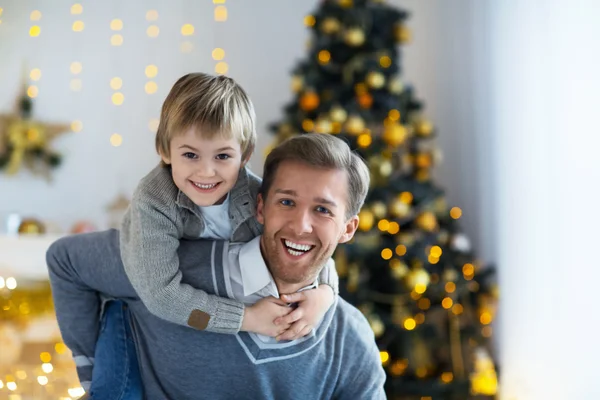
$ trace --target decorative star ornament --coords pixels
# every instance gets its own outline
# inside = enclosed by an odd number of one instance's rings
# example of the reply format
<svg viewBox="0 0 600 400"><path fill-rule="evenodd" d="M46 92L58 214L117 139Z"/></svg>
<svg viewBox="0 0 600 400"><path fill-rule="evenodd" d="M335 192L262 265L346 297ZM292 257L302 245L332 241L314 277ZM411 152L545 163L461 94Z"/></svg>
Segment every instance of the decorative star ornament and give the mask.
<svg viewBox="0 0 600 400"><path fill-rule="evenodd" d="M15 102L14 111L10 114L0 114L0 171L4 172L9 175L13 175L25 168L37 175L50 179L50 171L59 165L62 159L61 155L52 150L50 144L54 139L70 130L70 125L59 123L48 123L35 120L31 118L33 104L24 87Z"/></svg>

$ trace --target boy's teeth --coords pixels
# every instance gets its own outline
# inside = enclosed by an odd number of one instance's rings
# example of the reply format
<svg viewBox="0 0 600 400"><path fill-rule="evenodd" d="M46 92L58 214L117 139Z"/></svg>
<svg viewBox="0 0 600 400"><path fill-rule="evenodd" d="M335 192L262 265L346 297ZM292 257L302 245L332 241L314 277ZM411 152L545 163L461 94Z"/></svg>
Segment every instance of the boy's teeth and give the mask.
<svg viewBox="0 0 600 400"><path fill-rule="evenodd" d="M289 248L290 248L304 252L309 250L311 249L311 245L298 244L290 241L289 240L285 240L285 245ZM292 253L293 252L288 249L288 252L289 250L291 255Z"/></svg>
<svg viewBox="0 0 600 400"><path fill-rule="evenodd" d="M193 184L202 189L210 189L215 187L216 185L217 184L212 184L206 185L193 182L195 183Z"/></svg>

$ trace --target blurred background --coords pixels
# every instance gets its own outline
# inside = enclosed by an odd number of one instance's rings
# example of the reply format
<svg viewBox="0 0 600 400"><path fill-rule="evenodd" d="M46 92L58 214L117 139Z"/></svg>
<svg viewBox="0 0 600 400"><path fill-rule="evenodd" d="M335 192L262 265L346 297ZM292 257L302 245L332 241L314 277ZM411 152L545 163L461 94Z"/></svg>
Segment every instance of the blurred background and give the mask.
<svg viewBox="0 0 600 400"><path fill-rule="evenodd" d="M256 108L259 138L250 167L260 175L265 153L281 139L302 132L321 131L344 136L368 161L376 182L361 216L361 234L336 261L345 286L343 294L363 311L372 325L388 375L388 397L402 399L598 399L600 391L594 383L598 346L596 336L599 318L592 308L597 298L597 246L600 215L593 205L599 196L600 164L596 106L600 105L599 3L590 0L485 2L470 0L424 2L413 0L245 1L217 0L127 1L0 0L0 341L0 399L68 399L81 394L70 358L55 325L46 281L44 249L61 235L116 227L137 183L158 161L153 142L162 102L174 82L185 73L199 71L232 76L247 90ZM334 66L344 66L361 59L348 82ZM385 262L385 272L375 264Z"/></svg>

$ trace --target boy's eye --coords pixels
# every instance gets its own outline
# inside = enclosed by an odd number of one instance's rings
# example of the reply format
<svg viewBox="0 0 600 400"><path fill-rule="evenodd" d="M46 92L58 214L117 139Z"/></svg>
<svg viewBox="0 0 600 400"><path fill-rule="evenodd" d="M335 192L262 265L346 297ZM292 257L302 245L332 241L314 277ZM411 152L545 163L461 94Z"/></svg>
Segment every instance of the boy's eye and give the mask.
<svg viewBox="0 0 600 400"><path fill-rule="evenodd" d="M231 158L231 156L227 154L219 154L215 157L220 160L226 160L230 158Z"/></svg>
<svg viewBox="0 0 600 400"><path fill-rule="evenodd" d="M331 213L327 208L320 206L319 206L316 208L317 212L326 214L330 214Z"/></svg>
<svg viewBox="0 0 600 400"><path fill-rule="evenodd" d="M191 152L187 152L183 154L183 156L184 158L193 159L197 158L196 154Z"/></svg>
<svg viewBox="0 0 600 400"><path fill-rule="evenodd" d="M288 199L282 199L281 201L280 199L280 204L284 205L285 206L291 206L293 205L293 201Z"/></svg>

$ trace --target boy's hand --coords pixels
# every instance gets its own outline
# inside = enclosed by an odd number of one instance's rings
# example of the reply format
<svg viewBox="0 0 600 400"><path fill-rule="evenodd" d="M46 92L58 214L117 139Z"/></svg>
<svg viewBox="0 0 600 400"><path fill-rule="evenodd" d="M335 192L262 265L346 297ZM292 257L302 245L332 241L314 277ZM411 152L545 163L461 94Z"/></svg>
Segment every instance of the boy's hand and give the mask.
<svg viewBox="0 0 600 400"><path fill-rule="evenodd" d="M277 319L284 317L290 314L294 310L285 302L272 296L264 298L251 306L245 308L241 331L252 332L272 337L276 337L287 330L291 324L287 323L277 325L273 322Z"/></svg>
<svg viewBox="0 0 600 400"><path fill-rule="evenodd" d="M332 288L327 285L320 285L317 289L309 290L287 295L281 295L281 299L287 303L298 303L298 307L286 316L280 317L273 322L279 326L290 326L285 332L277 336L277 341L286 340L295 340L309 334L313 328L324 316L333 303L334 299L334 294Z"/></svg>

